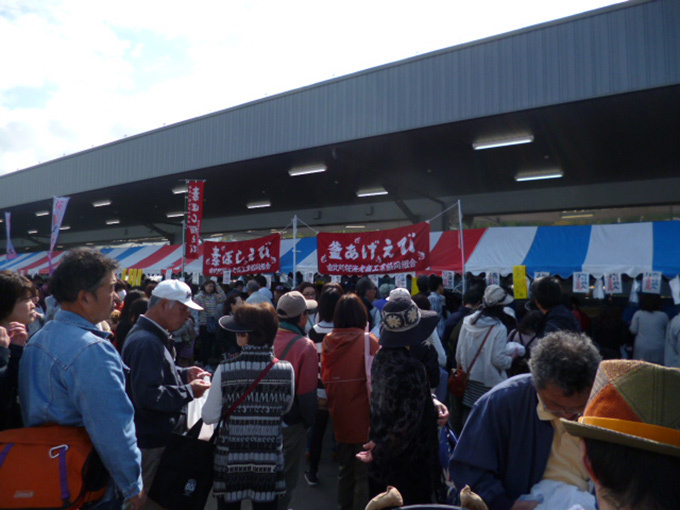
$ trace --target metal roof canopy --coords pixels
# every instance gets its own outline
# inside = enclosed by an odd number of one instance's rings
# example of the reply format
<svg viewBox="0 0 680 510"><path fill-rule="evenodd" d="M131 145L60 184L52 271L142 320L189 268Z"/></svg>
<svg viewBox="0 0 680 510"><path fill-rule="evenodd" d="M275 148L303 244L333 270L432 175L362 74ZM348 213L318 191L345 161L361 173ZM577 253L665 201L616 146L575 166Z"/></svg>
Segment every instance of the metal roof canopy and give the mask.
<svg viewBox="0 0 680 510"><path fill-rule="evenodd" d="M207 179L203 230L207 233L284 227L295 213L312 226L387 220L426 220L461 197L465 214L494 214L603 207L677 203L680 190L680 143L680 1L660 0L627 3L436 52L329 81L163 128L0 177L0 208L13 211L12 229L16 247L48 243L50 217L37 218L34 211L50 209L52 195L71 196L65 219L72 229L60 235L60 244L67 245L179 234L179 221L167 219L166 213L183 209L183 196L170 193L180 179ZM471 144L480 138L511 135L518 132L532 132L534 143L474 152ZM517 183L515 173L558 166L565 173L562 179ZM291 167L322 161L329 169L324 173L298 177L287 175ZM384 186L391 194L370 199L356 198L358 188ZM247 210L245 203L266 197L273 203L265 212ZM109 198L113 205L95 209L91 202ZM105 226L106 219L120 218L120 225ZM25 236L28 229L38 229L38 236Z"/></svg>

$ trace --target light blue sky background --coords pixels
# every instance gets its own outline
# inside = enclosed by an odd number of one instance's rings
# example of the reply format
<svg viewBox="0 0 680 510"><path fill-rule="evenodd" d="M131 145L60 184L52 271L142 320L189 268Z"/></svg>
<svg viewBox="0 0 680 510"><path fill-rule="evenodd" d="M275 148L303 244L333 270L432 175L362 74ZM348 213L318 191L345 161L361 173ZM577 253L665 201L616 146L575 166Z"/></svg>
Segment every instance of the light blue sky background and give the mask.
<svg viewBox="0 0 680 510"><path fill-rule="evenodd" d="M196 0L192 2L169 0L119 0L113 3L96 0L2 0L0 8L0 175L169 124L335 77L401 59L615 3L611 0L380 0L345 0L336 3L317 0Z"/></svg>

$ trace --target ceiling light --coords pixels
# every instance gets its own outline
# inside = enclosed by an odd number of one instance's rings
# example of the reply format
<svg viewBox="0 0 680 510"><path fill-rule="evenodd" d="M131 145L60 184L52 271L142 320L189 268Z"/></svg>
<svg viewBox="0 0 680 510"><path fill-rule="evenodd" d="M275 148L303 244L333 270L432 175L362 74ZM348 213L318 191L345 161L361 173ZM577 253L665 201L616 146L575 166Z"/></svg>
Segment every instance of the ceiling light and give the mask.
<svg viewBox="0 0 680 510"><path fill-rule="evenodd" d="M250 209L266 208L271 206L271 201L269 200L261 200L259 201L255 201L247 203L247 208Z"/></svg>
<svg viewBox="0 0 680 510"><path fill-rule="evenodd" d="M175 194L181 194L186 193L188 192L188 188L186 184L179 186L172 189L172 193Z"/></svg>
<svg viewBox="0 0 680 510"><path fill-rule="evenodd" d="M473 143L472 146L474 150L481 150L502 147L523 144L534 142L534 136L531 134L524 134L517 136L493 139L479 140Z"/></svg>
<svg viewBox="0 0 680 510"><path fill-rule="evenodd" d="M35 216L40 217L49 215L51 213L48 211L37 211L36 213L35 211Z"/></svg>
<svg viewBox="0 0 680 510"><path fill-rule="evenodd" d="M103 199L105 200L101 200L93 202L92 203L92 204L95 208L107 206L111 205L111 200L107 199Z"/></svg>
<svg viewBox="0 0 680 510"><path fill-rule="evenodd" d="M586 218L593 217L595 213L588 213L583 210L579 210L581 211L563 211L561 217L561 219L569 219Z"/></svg>
<svg viewBox="0 0 680 510"><path fill-rule="evenodd" d="M27 232L29 235L36 234L38 233L38 230L30 230Z"/></svg>
<svg viewBox="0 0 680 510"><path fill-rule="evenodd" d="M185 216L183 211L176 211L174 212L170 212L166 213L166 217L169 218L176 218Z"/></svg>
<svg viewBox="0 0 680 510"><path fill-rule="evenodd" d="M118 219L110 219L105 221L106 225L115 225L120 224L120 220Z"/></svg>
<svg viewBox="0 0 680 510"><path fill-rule="evenodd" d="M370 197L374 196L387 195L388 191L381 187L375 187L373 188L366 188L358 190L356 194L358 198L359 197Z"/></svg>
<svg viewBox="0 0 680 510"><path fill-rule="evenodd" d="M62 231L70 230L71 227L68 225L62 225L59 230Z"/></svg>
<svg viewBox="0 0 680 510"><path fill-rule="evenodd" d="M345 229L362 229L366 228L365 225L347 225L346 224Z"/></svg>
<svg viewBox="0 0 680 510"><path fill-rule="evenodd" d="M310 165L299 167L294 168L289 170L288 172L290 176L299 176L312 174L325 172L328 168L323 164L313 164L315 165Z"/></svg>
<svg viewBox="0 0 680 510"><path fill-rule="evenodd" d="M564 173L561 169L550 169L546 170L524 171L516 174L514 178L518 182L537 180L559 178L563 177Z"/></svg>

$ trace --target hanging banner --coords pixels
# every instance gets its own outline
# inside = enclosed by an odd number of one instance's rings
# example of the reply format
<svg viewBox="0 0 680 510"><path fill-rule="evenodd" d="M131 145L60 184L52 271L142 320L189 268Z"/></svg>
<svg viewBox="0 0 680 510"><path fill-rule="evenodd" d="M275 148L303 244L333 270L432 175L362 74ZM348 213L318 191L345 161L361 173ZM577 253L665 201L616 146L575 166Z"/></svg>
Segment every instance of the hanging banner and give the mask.
<svg viewBox="0 0 680 510"><path fill-rule="evenodd" d="M280 268L280 255L281 235L277 233L272 235L252 240L236 242L215 242L205 241L204 246L204 259L203 272L205 276L222 276L226 270L230 270L232 275L241 275L278 272Z"/></svg>
<svg viewBox="0 0 680 510"><path fill-rule="evenodd" d="M53 197L52 221L51 226L50 248L48 253L49 267L50 276L53 271L52 258L53 252L55 248L66 209L70 197Z"/></svg>
<svg viewBox="0 0 680 510"><path fill-rule="evenodd" d="M588 293L590 289L590 277L589 273L583 272L574 272L573 275L573 286L572 293Z"/></svg>
<svg viewBox="0 0 680 510"><path fill-rule="evenodd" d="M513 266L513 293L515 299L527 299L528 295L526 272L526 266L522 265Z"/></svg>
<svg viewBox="0 0 680 510"><path fill-rule="evenodd" d="M641 292L645 293L649 293L660 294L661 292L662 272L645 272L643 275L642 284L642 288Z"/></svg>
<svg viewBox="0 0 680 510"><path fill-rule="evenodd" d="M430 227L428 223L425 222L395 229L357 234L319 233L317 237L318 267L321 274L379 274L418 271L425 271L429 265L430 252L429 247Z"/></svg>
<svg viewBox="0 0 680 510"><path fill-rule="evenodd" d="M604 289L607 294L619 294L623 293L623 288L622 281L620 273L605 273L605 285Z"/></svg>
<svg viewBox="0 0 680 510"><path fill-rule="evenodd" d="M204 181L187 181L187 202L186 221L185 244L185 260L193 260L199 258L200 237L202 224L204 187Z"/></svg>
<svg viewBox="0 0 680 510"><path fill-rule="evenodd" d="M550 276L550 274L549 272L541 271L538 271L534 272L534 279L537 279L542 277L546 277Z"/></svg>
<svg viewBox="0 0 680 510"><path fill-rule="evenodd" d="M4 215L6 230L6 261L17 257L16 251L11 240L11 212L5 212Z"/></svg>

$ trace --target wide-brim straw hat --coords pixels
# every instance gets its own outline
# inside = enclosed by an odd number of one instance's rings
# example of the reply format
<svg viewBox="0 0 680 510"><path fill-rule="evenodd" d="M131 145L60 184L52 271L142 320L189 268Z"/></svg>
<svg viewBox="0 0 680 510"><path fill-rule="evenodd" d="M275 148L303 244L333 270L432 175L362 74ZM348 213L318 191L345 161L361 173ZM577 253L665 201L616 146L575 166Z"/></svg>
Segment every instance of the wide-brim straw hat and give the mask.
<svg viewBox="0 0 680 510"><path fill-rule="evenodd" d="M655 364L633 360L607 360L600 364L590 396L582 417L577 422L561 419L568 433L575 436L598 440L671 456L680 457L680 405L678 401L680 394L680 370L676 368L668 368Z"/></svg>

